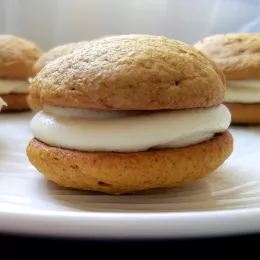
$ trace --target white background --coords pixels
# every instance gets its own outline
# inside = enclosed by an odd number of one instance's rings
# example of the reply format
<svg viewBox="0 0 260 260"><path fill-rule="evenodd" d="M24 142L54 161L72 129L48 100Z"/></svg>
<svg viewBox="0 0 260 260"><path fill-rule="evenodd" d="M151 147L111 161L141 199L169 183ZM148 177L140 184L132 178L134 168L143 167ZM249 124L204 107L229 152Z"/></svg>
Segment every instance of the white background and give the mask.
<svg viewBox="0 0 260 260"><path fill-rule="evenodd" d="M191 43L198 40L202 37L212 34L245 30L258 30L258 26L254 24L248 29L248 24L260 16L260 0L139 0L0 0L0 33L9 33L26 37L37 42L42 48L46 50L56 45L72 41L87 40L106 35L124 34L133 33L145 33L161 35L182 40Z"/></svg>

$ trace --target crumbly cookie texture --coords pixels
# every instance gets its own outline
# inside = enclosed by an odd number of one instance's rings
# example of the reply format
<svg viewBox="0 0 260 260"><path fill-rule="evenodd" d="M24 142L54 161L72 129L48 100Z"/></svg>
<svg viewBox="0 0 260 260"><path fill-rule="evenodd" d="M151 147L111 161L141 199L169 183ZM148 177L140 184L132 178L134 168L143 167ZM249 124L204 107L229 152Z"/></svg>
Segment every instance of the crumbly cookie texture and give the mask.
<svg viewBox="0 0 260 260"><path fill-rule="evenodd" d="M32 81L30 93L33 98L39 98L40 102L59 106L113 110L148 110L171 109L180 109L200 107L208 107L219 105L223 101L226 88L224 75L214 62L193 47L185 43L159 36L141 35L124 35L120 36L114 36L92 41L77 49L70 54L61 57L47 64Z"/></svg>
<svg viewBox="0 0 260 260"><path fill-rule="evenodd" d="M248 104L230 103L226 103L225 105L227 106L231 113L232 117L232 124L259 124L260 122L260 103L252 104Z"/></svg>
<svg viewBox="0 0 260 260"><path fill-rule="evenodd" d="M81 41L83 42L76 42L60 45L53 48L46 52L39 58L35 64L33 70L34 68L35 73L37 73L46 65L52 61L62 56L70 53L77 48L88 42L85 41Z"/></svg>
<svg viewBox="0 0 260 260"><path fill-rule="evenodd" d="M30 77L32 77L36 74L33 71L34 64L43 53L43 51L34 43L28 40L18 37L11 35L0 35L0 79L15 79L26 80Z"/></svg>
<svg viewBox="0 0 260 260"><path fill-rule="evenodd" d="M2 111L21 111L28 110L30 109L27 102L27 94L4 94L6 95L1 95L2 99L6 102L7 105L2 108Z"/></svg>
<svg viewBox="0 0 260 260"><path fill-rule="evenodd" d="M194 47L206 54L210 58L220 67L228 80L243 79L260 79L260 33L231 33L233 34L218 35L214 35L206 38L194 44Z"/></svg>
<svg viewBox="0 0 260 260"><path fill-rule="evenodd" d="M135 153L104 153L98 152L94 153L63 149L52 147L45 144L36 139L32 139L27 148L27 154L30 161L38 170L49 179L61 186L76 189L98 191L113 194L133 193L137 191L145 190L155 188L168 188L185 184L198 179L204 177L223 164L225 160L229 157L233 149L233 139L230 133L227 131L222 134L217 135L209 141L183 148L159 150Z"/></svg>

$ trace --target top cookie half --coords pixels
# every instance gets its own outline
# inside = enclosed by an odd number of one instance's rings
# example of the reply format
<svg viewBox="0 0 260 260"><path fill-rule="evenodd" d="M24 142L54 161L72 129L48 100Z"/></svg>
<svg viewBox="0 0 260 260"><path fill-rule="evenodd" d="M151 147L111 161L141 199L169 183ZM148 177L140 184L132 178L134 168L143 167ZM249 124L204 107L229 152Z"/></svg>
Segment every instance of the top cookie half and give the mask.
<svg viewBox="0 0 260 260"><path fill-rule="evenodd" d="M80 108L118 110L146 110L179 109L214 106L222 103L226 89L224 76L215 63L193 47L182 42L159 36L141 35L124 35L108 37L103 39L92 41L77 49L70 54L63 56L48 64L42 69L32 81L30 91L33 98L39 98L43 104Z"/></svg>
<svg viewBox="0 0 260 260"><path fill-rule="evenodd" d="M85 44L87 42L81 41L83 42L77 42L69 43L57 46L44 53L37 61L34 65L34 69L35 73L37 73L46 65L50 62L62 56L70 53L77 48Z"/></svg>
<svg viewBox="0 0 260 260"><path fill-rule="evenodd" d="M217 65L222 69L225 75L228 80L245 79L260 79L260 33L234 33L232 34L220 35L216 35L208 37L194 44L194 47L201 51L214 60Z"/></svg>
<svg viewBox="0 0 260 260"><path fill-rule="evenodd" d="M43 53L41 49L33 42L22 38L11 35L0 35L0 79L13 79L26 80L30 77L34 77L33 67L35 63Z"/></svg>

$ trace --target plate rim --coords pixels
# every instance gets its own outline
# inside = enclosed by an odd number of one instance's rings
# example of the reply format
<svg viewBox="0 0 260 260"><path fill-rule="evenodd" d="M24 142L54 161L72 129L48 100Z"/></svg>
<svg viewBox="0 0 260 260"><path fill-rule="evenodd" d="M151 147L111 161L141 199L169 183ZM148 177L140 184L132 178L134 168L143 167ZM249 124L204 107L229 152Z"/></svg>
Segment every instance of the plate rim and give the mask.
<svg viewBox="0 0 260 260"><path fill-rule="evenodd" d="M33 211L29 210L25 210L18 212L15 210L0 210L0 231L14 234L33 235L47 237L71 238L110 239L168 239L191 238L211 237L233 235L239 235L260 232L260 208L251 208L247 209L236 209L212 211L188 212L126 212L82 212L37 210Z"/></svg>

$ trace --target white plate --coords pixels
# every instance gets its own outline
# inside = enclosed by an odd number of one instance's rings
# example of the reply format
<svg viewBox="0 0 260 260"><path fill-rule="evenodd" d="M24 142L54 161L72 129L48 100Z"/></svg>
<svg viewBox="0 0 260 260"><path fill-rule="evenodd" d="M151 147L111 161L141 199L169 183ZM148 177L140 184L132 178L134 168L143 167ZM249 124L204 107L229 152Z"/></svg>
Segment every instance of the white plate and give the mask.
<svg viewBox="0 0 260 260"><path fill-rule="evenodd" d="M26 146L31 137L29 123L32 113L7 114L1 113L0 119L0 232L7 232L40 235L95 238L169 238L209 236L246 233L260 231L260 127L231 127L235 140L235 151L225 164L207 178L181 188L144 192L136 195L110 196L102 194L78 191L66 190L48 181L29 164L25 152Z"/></svg>

